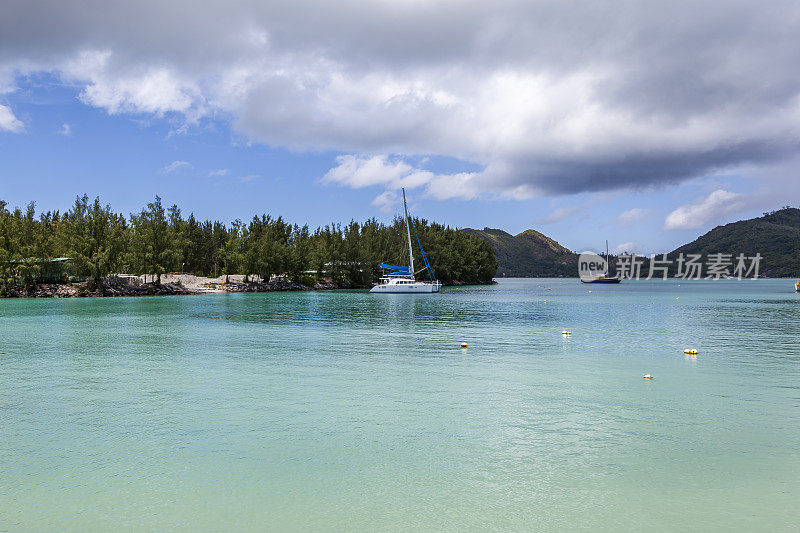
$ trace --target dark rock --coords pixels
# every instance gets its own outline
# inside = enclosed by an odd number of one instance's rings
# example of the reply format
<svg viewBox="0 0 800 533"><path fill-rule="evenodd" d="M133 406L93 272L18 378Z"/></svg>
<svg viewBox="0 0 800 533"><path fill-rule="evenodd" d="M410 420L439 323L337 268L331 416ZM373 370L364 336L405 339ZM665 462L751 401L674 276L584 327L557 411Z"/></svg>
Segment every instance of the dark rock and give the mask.
<svg viewBox="0 0 800 533"><path fill-rule="evenodd" d="M337 288L331 283L318 283L312 287L295 282L285 281L274 281L268 283L252 282L248 283L230 282L220 286L227 292L270 292L293 291L328 290Z"/></svg>

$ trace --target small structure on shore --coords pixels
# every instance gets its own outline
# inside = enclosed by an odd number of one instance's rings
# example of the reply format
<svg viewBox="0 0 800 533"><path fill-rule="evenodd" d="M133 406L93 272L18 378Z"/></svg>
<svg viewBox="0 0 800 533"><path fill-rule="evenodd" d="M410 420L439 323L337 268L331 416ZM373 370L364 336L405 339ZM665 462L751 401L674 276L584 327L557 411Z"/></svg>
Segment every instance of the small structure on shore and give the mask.
<svg viewBox="0 0 800 533"><path fill-rule="evenodd" d="M115 282L119 284L137 286L141 284L141 279L139 276L128 274L115 274L110 277L110 281Z"/></svg>
<svg viewBox="0 0 800 533"><path fill-rule="evenodd" d="M72 278L72 258L68 257L58 257L54 258L35 258L13 259L4 262L10 267L11 275L15 283L22 281L26 275L32 276L34 283L62 283Z"/></svg>

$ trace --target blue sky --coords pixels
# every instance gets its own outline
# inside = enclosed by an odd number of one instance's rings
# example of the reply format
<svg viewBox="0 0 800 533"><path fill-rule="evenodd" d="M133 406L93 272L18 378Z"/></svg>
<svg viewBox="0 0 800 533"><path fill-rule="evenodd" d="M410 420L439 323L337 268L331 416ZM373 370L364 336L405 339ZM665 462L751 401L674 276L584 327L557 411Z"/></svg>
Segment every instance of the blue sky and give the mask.
<svg viewBox="0 0 800 533"><path fill-rule="evenodd" d="M574 250L602 247L606 238L617 251L658 252L675 248L717 225L800 201L796 185L800 83L794 67L799 56L792 19L742 6L728 7L726 19L679 4L658 14L631 7L559 6L546 2L499 2L490 13L483 3L464 2L455 14L447 1L401 7L375 2L351 2L335 8L319 2L315 18L290 5L269 2L211 3L188 12L178 3L149 3L103 9L96 2L79 2L80 8L50 7L53 16L42 20L35 2L12 2L15 16L0 22L0 198L17 207L35 199L40 210L67 209L77 194L97 196L124 214L138 210L156 194L199 217L229 221L265 212L312 226L371 217L388 220L400 211L399 185L406 186L413 214L459 227L495 227L514 233L533 227ZM593 20L573 19L574 11L598 10ZM714 47L698 26L713 34ZM626 39L620 32L620 16L625 22Z"/></svg>

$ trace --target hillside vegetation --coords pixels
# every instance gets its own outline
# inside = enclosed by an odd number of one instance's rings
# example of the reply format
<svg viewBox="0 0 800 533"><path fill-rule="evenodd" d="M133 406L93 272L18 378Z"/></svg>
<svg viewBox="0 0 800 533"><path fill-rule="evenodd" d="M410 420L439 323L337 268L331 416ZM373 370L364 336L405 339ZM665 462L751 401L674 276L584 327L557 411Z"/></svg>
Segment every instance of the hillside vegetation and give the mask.
<svg viewBox="0 0 800 533"><path fill-rule="evenodd" d="M486 228L482 230L466 229L464 231L480 238L491 244L498 261L497 277L577 277L577 255L554 240L532 229L527 230L515 236L498 229Z"/></svg>
<svg viewBox="0 0 800 533"><path fill-rule="evenodd" d="M735 256L741 253L751 257L760 252L762 258L760 266L761 274L770 277L800 277L800 209L787 207L759 217L718 226L694 241L678 248L668 255L673 259L681 253L688 254L696 254L729 253Z"/></svg>
<svg viewBox="0 0 800 533"><path fill-rule="evenodd" d="M673 262L669 275L676 275L676 260L680 254L701 254L705 262L709 255L718 253L731 254L734 264L739 253L750 257L759 252L762 256L759 275L766 277L800 277L800 209L787 207L756 218L730 223L713 229L695 240L676 249L667 255ZM463 230L480 238L491 244L498 261L497 277L577 277L577 255L550 238L534 230L527 230L515 236L498 229L486 228L482 230L467 229ZM649 262L646 257L641 271L646 277L649 267Z"/></svg>

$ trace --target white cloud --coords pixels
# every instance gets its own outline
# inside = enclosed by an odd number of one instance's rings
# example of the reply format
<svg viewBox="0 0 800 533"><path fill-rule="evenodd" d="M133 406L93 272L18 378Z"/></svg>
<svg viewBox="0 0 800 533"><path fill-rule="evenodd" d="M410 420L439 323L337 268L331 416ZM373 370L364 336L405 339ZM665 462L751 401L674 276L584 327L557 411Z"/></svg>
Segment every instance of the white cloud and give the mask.
<svg viewBox="0 0 800 533"><path fill-rule="evenodd" d="M467 199L476 196L477 189L475 185L477 173L438 174L410 165L399 158L380 155L368 157L349 155L336 157L336 165L327 172L320 181L324 183L334 183L354 188L361 188L378 185L382 186L389 190L410 189L425 186L427 194L438 199L458 198Z"/></svg>
<svg viewBox="0 0 800 533"><path fill-rule="evenodd" d="M189 169L194 167L190 163L186 161L177 160L159 169L158 174L167 174L175 172L182 169Z"/></svg>
<svg viewBox="0 0 800 533"><path fill-rule="evenodd" d="M402 5L390 2L289 2L208 0L187 11L182 3L147 1L77 9L70 4L31 0L14 6L13 15L0 18L0 91L11 91L30 74L50 72L80 86L82 102L114 114L173 115L191 125L203 119L229 120L235 133L251 141L298 150L331 150L350 154L352 161L338 161L328 174L331 182L356 187L395 187L369 170L377 154L399 154L372 165L399 173L409 187L422 187L434 198L510 197L514 198L662 185L746 164L758 167L797 153L800 142L800 50L794 45L800 30L800 5L788 0L776 0L768 10L756 3L717 1L658 4L498 0L494 2L433 0ZM461 160L476 172L438 174L407 162L433 154Z"/></svg>
<svg viewBox="0 0 800 533"><path fill-rule="evenodd" d="M380 211L387 214L392 212L393 208L399 201L399 196L395 192L391 191L385 191L371 201L371 205L379 207Z"/></svg>
<svg viewBox="0 0 800 533"><path fill-rule="evenodd" d="M24 125L13 113L9 107L0 104L0 130L2 130L14 133L21 133L25 129Z"/></svg>
<svg viewBox="0 0 800 533"><path fill-rule="evenodd" d="M259 174L249 174L239 178L239 182L245 183L258 179L261 177Z"/></svg>
<svg viewBox="0 0 800 533"><path fill-rule="evenodd" d="M355 188L361 188L376 185L383 185L395 188L400 188L397 184L411 176L419 176L421 172L400 160L391 160L385 155L370 157L359 157L352 155L336 157L336 166L331 169L323 176L322 181L328 183L336 183ZM416 179L419 185L425 183L426 179Z"/></svg>
<svg viewBox="0 0 800 533"><path fill-rule="evenodd" d="M71 127L68 123L63 123L61 128L57 133L60 135L66 136L70 136L71 134Z"/></svg>
<svg viewBox="0 0 800 533"><path fill-rule="evenodd" d="M210 170L208 173L208 177L218 177L225 176L229 174L230 170L226 168L221 168L223 169L218 169Z"/></svg>
<svg viewBox="0 0 800 533"><path fill-rule="evenodd" d="M490 197L524 199L539 195L540 191L528 185L519 185L502 189L495 188L491 184L506 179L507 169L503 169L501 165L493 165L480 172L436 173L411 165L398 156L390 157L386 155L367 156L345 155L336 158L336 164L321 179L321 183L333 183L354 188L361 188L380 185L388 190L410 189L424 187L424 194L439 200L454 199L472 199L478 197Z"/></svg>
<svg viewBox="0 0 800 533"><path fill-rule="evenodd" d="M442 200L457 198L466 200L476 198L481 189L478 178L485 174L483 173L473 173L464 172L460 173L447 175L436 175L434 180L429 183L427 189L427 193L431 196L437 199ZM486 191L488 195L495 192L490 189Z"/></svg>
<svg viewBox="0 0 800 533"><path fill-rule="evenodd" d="M133 66L121 65L114 61L114 53L110 50L95 50L81 52L61 69L65 76L85 84L80 96L81 100L88 105L103 108L110 114L131 113L143 113L161 116L168 112L182 113L192 120L203 113L204 100L196 81L182 78L176 69L164 66L150 65Z"/></svg>
<svg viewBox="0 0 800 533"><path fill-rule="evenodd" d="M170 130L165 138L168 140L175 136L181 135L185 135L189 130L189 123L184 123L178 127Z"/></svg>
<svg viewBox="0 0 800 533"><path fill-rule="evenodd" d="M706 197L702 198L691 204L679 207L670 213L666 218L664 226L665 230L688 229L694 229L702 227L709 223L731 214L738 212L746 208L745 196L741 194L730 192L723 189L719 189L714 191Z"/></svg>
<svg viewBox="0 0 800 533"><path fill-rule="evenodd" d="M618 221L624 223L628 223L642 220L647 218L651 215L651 211L649 209L637 208L632 208L620 214L617 218Z"/></svg>
<svg viewBox="0 0 800 533"><path fill-rule="evenodd" d="M619 245L610 250L612 254L620 254L624 253L633 254L638 253L640 247L638 243L631 241L630 242L626 242Z"/></svg>

